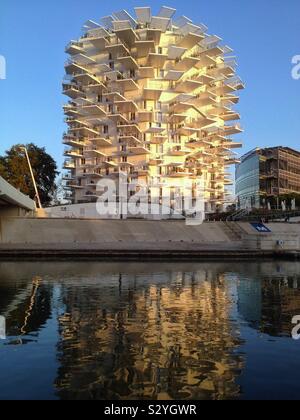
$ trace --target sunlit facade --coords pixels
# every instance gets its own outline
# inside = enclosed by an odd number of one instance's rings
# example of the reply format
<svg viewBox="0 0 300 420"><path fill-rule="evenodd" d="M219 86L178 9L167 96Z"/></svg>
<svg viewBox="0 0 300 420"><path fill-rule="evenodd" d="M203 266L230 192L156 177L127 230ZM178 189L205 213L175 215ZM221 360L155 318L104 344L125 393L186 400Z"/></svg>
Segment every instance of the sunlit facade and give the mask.
<svg viewBox="0 0 300 420"><path fill-rule="evenodd" d="M101 193L97 188L97 181L107 177L118 181L121 172L127 174L129 183L135 185L138 192L140 182L149 186L149 195L154 196L161 202L164 196L171 196L188 188L194 193L197 182L201 181L204 191L205 210L209 212L221 208L228 202L230 193L226 189L232 184L228 167L237 162L237 155L232 149L239 148L242 143L233 141L231 136L243 132L238 122L240 115L232 108L240 101L237 92L245 86L235 74L236 62L229 47L223 46L219 37L208 35L205 25L196 25L186 17L175 18L176 9L163 7L155 17L149 7L137 7L134 18L124 10L100 19L99 23L89 21L85 24L83 37L68 44L66 51L70 56L65 68L66 76L63 85L63 92L70 98L64 109L68 128L63 140L66 147L64 168L69 171L65 178L68 191L67 197L75 204L95 202Z"/></svg>

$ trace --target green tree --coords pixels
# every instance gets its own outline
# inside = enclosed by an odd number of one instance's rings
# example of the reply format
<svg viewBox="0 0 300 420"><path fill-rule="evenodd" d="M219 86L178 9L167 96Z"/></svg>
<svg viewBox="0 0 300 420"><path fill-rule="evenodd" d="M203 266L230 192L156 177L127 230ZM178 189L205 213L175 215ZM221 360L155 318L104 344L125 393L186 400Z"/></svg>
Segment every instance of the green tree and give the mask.
<svg viewBox="0 0 300 420"><path fill-rule="evenodd" d="M58 174L56 162L54 160L48 153L47 155L45 148L41 148L31 143L26 145L41 201L44 206L50 203L56 189L55 180ZM35 199L35 192L26 157L24 151L24 145L18 144L13 146L10 150L6 151L5 156L0 158L0 175L8 181L12 185L23 193L30 196L33 199Z"/></svg>

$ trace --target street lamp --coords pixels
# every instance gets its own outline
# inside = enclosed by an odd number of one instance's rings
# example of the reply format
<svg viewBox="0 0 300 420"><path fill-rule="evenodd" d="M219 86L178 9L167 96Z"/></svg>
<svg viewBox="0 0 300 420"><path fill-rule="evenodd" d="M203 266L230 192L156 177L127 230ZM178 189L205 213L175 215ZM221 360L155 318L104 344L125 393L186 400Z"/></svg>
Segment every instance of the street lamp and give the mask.
<svg viewBox="0 0 300 420"><path fill-rule="evenodd" d="M21 146L20 149L20 150L24 151L28 164L29 168L33 183L35 191L36 197L37 197L38 205L39 208L42 209L42 206L39 194L36 183L34 175L31 164L30 159L28 154L27 149L25 146Z"/></svg>

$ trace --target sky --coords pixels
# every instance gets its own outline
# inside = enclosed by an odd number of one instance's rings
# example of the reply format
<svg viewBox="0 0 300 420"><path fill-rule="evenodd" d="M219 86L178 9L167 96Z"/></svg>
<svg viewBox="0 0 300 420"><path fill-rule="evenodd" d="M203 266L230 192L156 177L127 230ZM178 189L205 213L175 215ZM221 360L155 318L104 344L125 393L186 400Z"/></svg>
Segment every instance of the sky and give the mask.
<svg viewBox="0 0 300 420"><path fill-rule="evenodd" d="M300 81L292 78L292 57L300 54L300 0L216 0L212 1L204 0L121 1L85 0L1 0L0 11L0 55L6 58L6 80L0 80L0 156L13 144L33 142L40 146L45 146L47 151L56 159L60 168L63 160L62 135L65 129L62 107L67 100L61 93L61 85L64 74L64 64L66 60L65 47L71 39L77 39L80 35L82 26L89 18L98 22L101 17L124 8L131 12L138 6L151 6L153 12L157 12L161 5L177 8L179 15L186 15L196 23L203 23L209 28L207 32L220 36L226 44L233 48L238 62L238 74L246 84L246 88L241 94L241 100L237 108L241 115L241 122L245 131L241 136L244 146L240 153L246 152L253 148L277 145L284 145L300 149L299 143L300 101Z"/></svg>

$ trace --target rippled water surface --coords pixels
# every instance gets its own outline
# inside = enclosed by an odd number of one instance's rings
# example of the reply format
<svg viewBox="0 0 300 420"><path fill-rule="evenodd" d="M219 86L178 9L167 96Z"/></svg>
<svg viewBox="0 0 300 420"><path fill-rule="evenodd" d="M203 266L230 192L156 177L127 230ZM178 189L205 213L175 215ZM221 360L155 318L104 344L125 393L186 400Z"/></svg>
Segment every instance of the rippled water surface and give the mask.
<svg viewBox="0 0 300 420"><path fill-rule="evenodd" d="M265 398L272 399L300 399L300 342L291 338L292 318L300 313L300 265L294 262L228 263L109 263L81 262L21 263L0 263L0 315L6 319L6 339L0 339L0 399L241 399Z"/></svg>

